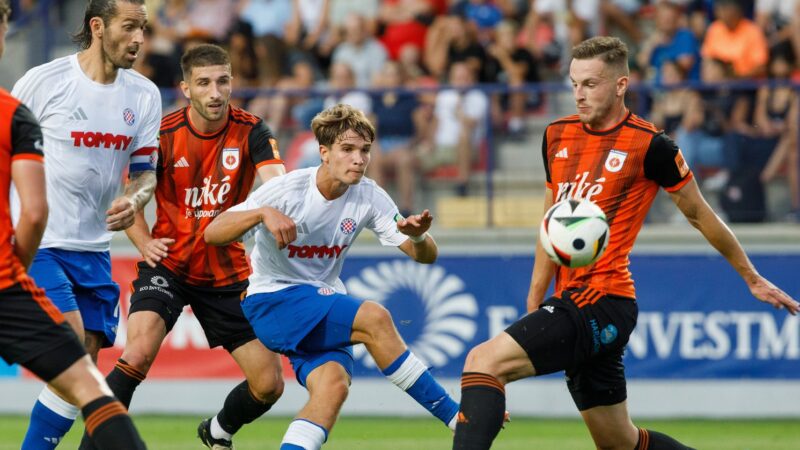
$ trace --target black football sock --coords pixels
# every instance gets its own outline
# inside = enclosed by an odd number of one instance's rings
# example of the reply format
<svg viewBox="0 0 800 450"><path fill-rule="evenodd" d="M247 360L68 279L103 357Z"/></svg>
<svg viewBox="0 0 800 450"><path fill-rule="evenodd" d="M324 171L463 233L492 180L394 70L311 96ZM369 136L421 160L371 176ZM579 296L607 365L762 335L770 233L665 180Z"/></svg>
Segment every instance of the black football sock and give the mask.
<svg viewBox="0 0 800 450"><path fill-rule="evenodd" d="M636 448L633 450L695 450L692 448L684 445L677 441L671 437L659 432L645 429L639 427L639 439Z"/></svg>
<svg viewBox="0 0 800 450"><path fill-rule="evenodd" d="M505 393L503 385L491 375L473 372L463 372L461 381L462 391L460 408L457 419L457 423L453 446L453 450L488 450L502 426L505 412Z"/></svg>
<svg viewBox="0 0 800 450"><path fill-rule="evenodd" d="M247 381L244 381L232 389L225 401L223 407L217 415L217 420L221 428L226 432L232 435L236 433L243 425L250 423L268 411L274 403L265 403L258 400L252 393L249 388Z"/></svg>
<svg viewBox="0 0 800 450"><path fill-rule="evenodd" d="M126 408L113 397L104 396L93 401L82 408L86 430L95 447L100 450L145 450L146 447L127 412Z"/></svg>
<svg viewBox="0 0 800 450"><path fill-rule="evenodd" d="M114 368L105 379L117 399L127 408L129 408L133 393L138 386L144 379L145 375L131 366L123 359L119 359ZM79 450L96 450L96 448L85 431L79 446Z"/></svg>

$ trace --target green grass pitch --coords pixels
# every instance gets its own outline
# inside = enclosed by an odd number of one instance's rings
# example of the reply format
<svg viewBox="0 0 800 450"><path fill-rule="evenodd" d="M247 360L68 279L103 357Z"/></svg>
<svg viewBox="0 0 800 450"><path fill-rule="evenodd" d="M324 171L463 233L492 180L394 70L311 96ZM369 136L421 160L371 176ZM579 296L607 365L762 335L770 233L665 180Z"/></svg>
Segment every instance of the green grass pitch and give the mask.
<svg viewBox="0 0 800 450"><path fill-rule="evenodd" d="M638 425L671 434L686 444L701 450L800 450L800 420L670 420L666 421L641 421ZM450 450L452 435L435 420L419 418L364 418L342 417L323 450ZM534 449L557 450L590 450L594 447L581 421L520 418L512 420L500 434L493 448L497 450L529 450ZM201 417L140 415L133 417L151 450L199 450L203 448L195 437L195 431ZM268 417L243 428L235 437L236 450L277 449L290 417ZM26 429L27 419L21 416L0 416L0 450L17 450ZM79 421L58 448L69 450L77 448L82 430Z"/></svg>

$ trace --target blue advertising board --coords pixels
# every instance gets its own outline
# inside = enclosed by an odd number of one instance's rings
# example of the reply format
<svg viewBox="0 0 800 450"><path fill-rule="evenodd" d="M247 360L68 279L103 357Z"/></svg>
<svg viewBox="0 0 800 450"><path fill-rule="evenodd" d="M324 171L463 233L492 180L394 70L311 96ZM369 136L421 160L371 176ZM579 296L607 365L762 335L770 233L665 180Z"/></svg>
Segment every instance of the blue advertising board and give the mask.
<svg viewBox="0 0 800 450"><path fill-rule="evenodd" d="M631 257L631 266L636 286L640 313L637 327L630 339L625 359L628 378L655 379L800 379L800 321L783 311L777 311L753 298L742 280L722 257L701 255L641 255ZM396 258L351 256L345 264L342 278L352 296L379 301L391 311L398 329L414 352L432 368L437 376L459 377L469 349L501 331L524 313L533 262L532 256L443 256L433 265L419 265L401 255ZM761 273L795 298L800 298L800 255L754 255L752 260ZM362 345L355 348L357 376L380 376Z"/></svg>

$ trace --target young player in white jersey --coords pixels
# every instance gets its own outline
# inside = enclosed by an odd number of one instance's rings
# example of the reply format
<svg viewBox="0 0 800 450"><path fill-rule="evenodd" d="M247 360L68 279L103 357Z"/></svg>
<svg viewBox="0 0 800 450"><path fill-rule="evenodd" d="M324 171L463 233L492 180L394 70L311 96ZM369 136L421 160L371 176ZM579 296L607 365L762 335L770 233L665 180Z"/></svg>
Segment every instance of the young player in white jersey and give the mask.
<svg viewBox="0 0 800 450"><path fill-rule="evenodd" d="M295 171L267 182L240 204L221 214L207 228L204 235L207 242L217 245L229 243L246 234L255 233L256 246L252 256L253 273L242 308L259 339L270 349L288 355L300 383L308 389L310 399L287 429L280 450L317 450L325 442L347 396L353 367L352 344L363 343L385 376L448 426L453 427L458 406L415 355L409 351L396 329L389 312L378 303L358 300L347 295L339 276L344 258L360 231L365 228L372 230L384 245L397 247L417 262L431 264L438 255L437 245L427 232L433 219L428 210L405 219L399 216L397 207L385 191L363 176L370 159L370 148L375 136L375 130L363 113L347 105L337 105L317 115L312 122L312 129L320 145L321 163L319 167ZM291 232L280 231L265 213L265 207L275 208L293 220L296 226Z"/></svg>
<svg viewBox="0 0 800 450"><path fill-rule="evenodd" d="M44 140L47 190L50 206L49 222L29 275L43 288L84 342L89 353L96 360L99 349L114 344L118 321L119 286L112 280L109 249L112 233L132 226L135 215L151 197L156 181L154 167L161 113L160 93L153 83L131 69L143 41L143 32L147 19L143 0L90 0L87 5L82 31L75 37L83 51L31 69L14 86L13 93L27 105L41 124ZM46 387L34 406L22 450L53 449L69 429L77 414L78 410ZM120 194L125 170L130 173L124 191Z"/></svg>

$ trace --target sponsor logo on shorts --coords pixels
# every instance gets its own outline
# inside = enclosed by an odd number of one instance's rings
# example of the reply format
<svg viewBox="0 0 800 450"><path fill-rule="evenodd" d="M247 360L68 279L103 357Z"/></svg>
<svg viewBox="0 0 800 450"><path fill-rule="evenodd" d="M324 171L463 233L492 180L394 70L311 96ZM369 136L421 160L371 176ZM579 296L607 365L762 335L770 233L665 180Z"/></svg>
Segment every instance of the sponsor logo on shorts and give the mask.
<svg viewBox="0 0 800 450"><path fill-rule="evenodd" d="M546 305L541 308L552 314L553 312L554 314L554 307L550 305Z"/></svg>
<svg viewBox="0 0 800 450"><path fill-rule="evenodd" d="M170 285L169 284L165 277L158 275L152 277L150 281L154 285L161 287L167 287Z"/></svg>
<svg viewBox="0 0 800 450"><path fill-rule="evenodd" d="M600 335L600 340L604 345L608 345L616 339L618 335L618 331L616 327L612 324L608 324L602 331Z"/></svg>
<svg viewBox="0 0 800 450"><path fill-rule="evenodd" d="M600 331L599 326L596 319L590 319L590 325L592 330L593 348L592 353L595 354L599 352L600 348Z"/></svg>
<svg viewBox="0 0 800 450"><path fill-rule="evenodd" d="M336 292L332 289L327 287L320 287L317 292L319 295L328 296L332 295Z"/></svg>
<svg viewBox="0 0 800 450"><path fill-rule="evenodd" d="M340 229L344 234L349 235L353 233L356 229L356 221L351 218L345 218L340 224Z"/></svg>
<svg viewBox="0 0 800 450"><path fill-rule="evenodd" d="M173 298L174 294L168 290L169 284L166 278L160 275L156 275L150 278L151 285L142 286L137 290L140 292L155 291L168 296L168 297Z"/></svg>

